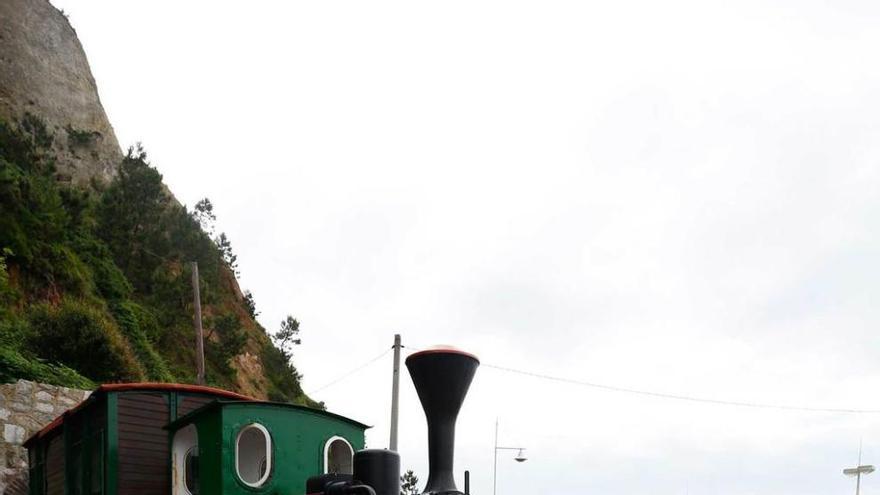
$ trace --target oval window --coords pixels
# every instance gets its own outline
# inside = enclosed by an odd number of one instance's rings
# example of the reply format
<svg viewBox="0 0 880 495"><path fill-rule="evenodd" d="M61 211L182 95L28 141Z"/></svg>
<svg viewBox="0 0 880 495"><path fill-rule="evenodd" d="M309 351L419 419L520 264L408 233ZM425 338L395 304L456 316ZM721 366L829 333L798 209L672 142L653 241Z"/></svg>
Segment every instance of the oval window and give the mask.
<svg viewBox="0 0 880 495"><path fill-rule="evenodd" d="M194 495L199 495L198 483L199 469L198 460L199 460L197 447L192 447L186 452L184 460L184 484L189 494Z"/></svg>
<svg viewBox="0 0 880 495"><path fill-rule="evenodd" d="M264 484L269 477L271 471L272 453L271 439L269 433L262 425L255 423L242 428L237 435L235 449L237 474L241 481L250 487L258 487Z"/></svg>
<svg viewBox="0 0 880 495"><path fill-rule="evenodd" d="M327 441L325 445L325 473L346 474L353 474L353 448L344 438L336 436Z"/></svg>

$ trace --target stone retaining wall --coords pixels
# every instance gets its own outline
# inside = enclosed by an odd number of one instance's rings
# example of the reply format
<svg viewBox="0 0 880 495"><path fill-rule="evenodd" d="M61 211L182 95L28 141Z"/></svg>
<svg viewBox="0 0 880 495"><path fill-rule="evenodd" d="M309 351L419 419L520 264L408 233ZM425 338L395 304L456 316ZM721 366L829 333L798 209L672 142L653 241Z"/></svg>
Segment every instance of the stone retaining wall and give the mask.
<svg viewBox="0 0 880 495"><path fill-rule="evenodd" d="M89 396L91 392L21 380L15 383L0 384L0 427L2 434L0 442L0 495L7 493L18 493L27 484L27 451L22 445L26 439L64 412Z"/></svg>

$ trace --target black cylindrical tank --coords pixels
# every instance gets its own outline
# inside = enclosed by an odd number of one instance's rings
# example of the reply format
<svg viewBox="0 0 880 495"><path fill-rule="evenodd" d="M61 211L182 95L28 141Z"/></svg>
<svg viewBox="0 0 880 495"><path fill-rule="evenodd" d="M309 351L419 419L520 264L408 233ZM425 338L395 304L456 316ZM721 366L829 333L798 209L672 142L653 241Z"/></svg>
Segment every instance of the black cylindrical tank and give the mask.
<svg viewBox="0 0 880 495"><path fill-rule="evenodd" d="M328 473L308 478L306 485L306 494L317 494L324 493L326 487L332 483L338 483L342 482L351 483L353 479L353 476L349 474Z"/></svg>
<svg viewBox="0 0 880 495"><path fill-rule="evenodd" d="M353 475L356 482L368 485L374 489L377 495L400 495L400 455L393 451L381 449L367 449L355 452L353 462Z"/></svg>

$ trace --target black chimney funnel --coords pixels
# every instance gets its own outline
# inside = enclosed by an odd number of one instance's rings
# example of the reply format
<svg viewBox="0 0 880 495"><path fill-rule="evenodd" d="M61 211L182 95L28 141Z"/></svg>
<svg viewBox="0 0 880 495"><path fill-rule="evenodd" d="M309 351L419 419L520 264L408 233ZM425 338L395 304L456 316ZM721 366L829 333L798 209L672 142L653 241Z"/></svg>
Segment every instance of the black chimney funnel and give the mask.
<svg viewBox="0 0 880 495"><path fill-rule="evenodd" d="M423 493L427 495L463 495L456 489L453 473L455 426L458 414L479 363L477 356L449 347L438 347L414 353L405 360L425 413L428 425L429 463L429 476Z"/></svg>

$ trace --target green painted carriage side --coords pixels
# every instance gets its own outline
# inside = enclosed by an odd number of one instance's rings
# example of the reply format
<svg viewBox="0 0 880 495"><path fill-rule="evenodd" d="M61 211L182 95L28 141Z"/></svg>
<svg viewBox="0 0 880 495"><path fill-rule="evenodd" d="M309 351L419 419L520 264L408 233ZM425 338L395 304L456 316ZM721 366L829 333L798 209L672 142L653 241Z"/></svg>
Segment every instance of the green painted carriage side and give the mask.
<svg viewBox="0 0 880 495"><path fill-rule="evenodd" d="M196 425L199 445L199 476L200 492L221 495L293 494L304 493L306 479L324 472L324 448L332 437L343 437L355 451L364 448L364 433L367 426L352 420L327 412L286 404L259 402L217 402L183 417L169 426L173 433L190 425ZM262 425L270 433L272 453L271 472L269 479L260 487L250 487L241 481L236 471L235 446L238 434L244 428L254 423Z"/></svg>
<svg viewBox="0 0 880 495"><path fill-rule="evenodd" d="M261 493L304 493L307 478L323 473L324 449L327 441L336 435L345 438L356 451L364 448L364 434L365 426L347 419L319 411L277 404L270 404L258 406L231 403L222 408L223 421L222 436L223 456L222 475L224 495ZM268 430L272 439L273 460L271 477L262 487L254 488L245 485L236 474L235 457L235 440L241 429L252 423L261 424Z"/></svg>
<svg viewBox="0 0 880 495"><path fill-rule="evenodd" d="M199 455L199 493L210 494L222 494L222 484L220 467L222 463L222 416L218 410L212 414L197 414L190 423L196 427ZM174 432L172 430L172 443Z"/></svg>
<svg viewBox="0 0 880 495"><path fill-rule="evenodd" d="M106 495L117 495L118 491L118 486L117 482L118 476L118 397L117 393L109 393L106 398L107 410L107 428L105 438L105 478L104 487Z"/></svg>

